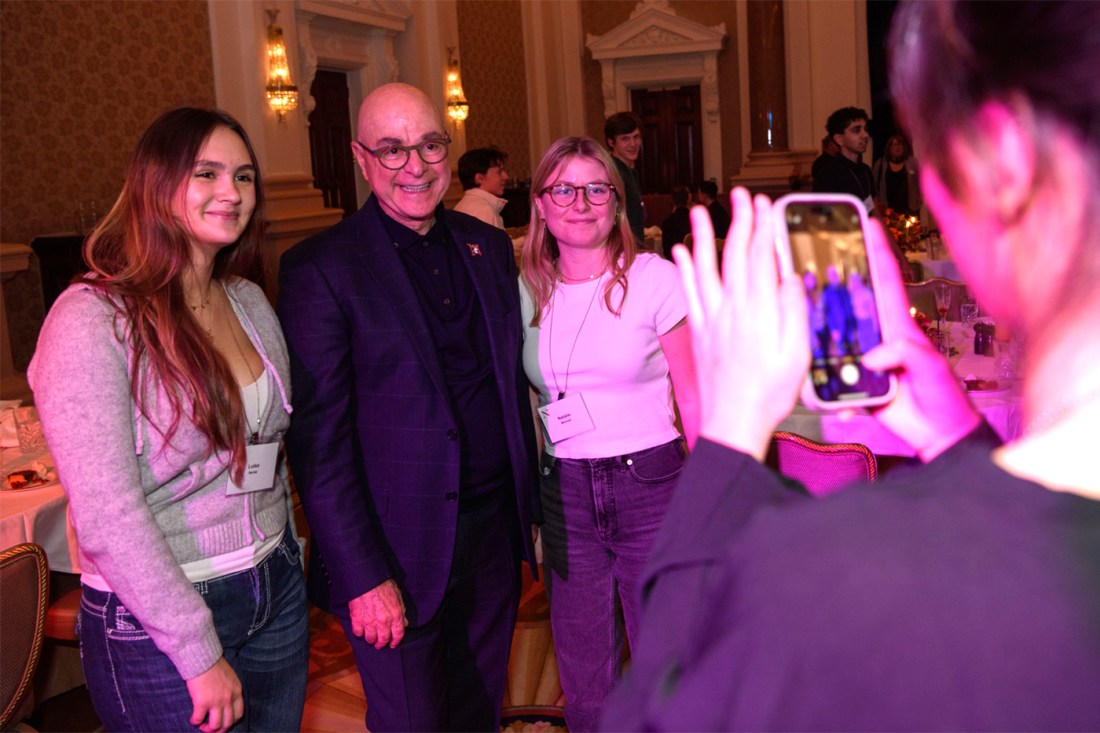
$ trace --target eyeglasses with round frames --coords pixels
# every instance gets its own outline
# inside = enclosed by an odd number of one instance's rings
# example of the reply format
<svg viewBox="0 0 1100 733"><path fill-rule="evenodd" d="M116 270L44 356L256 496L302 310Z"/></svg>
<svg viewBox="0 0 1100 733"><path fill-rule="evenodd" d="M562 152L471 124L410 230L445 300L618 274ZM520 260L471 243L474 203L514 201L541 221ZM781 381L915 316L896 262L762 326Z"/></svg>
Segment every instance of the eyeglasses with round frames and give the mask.
<svg viewBox="0 0 1100 733"><path fill-rule="evenodd" d="M539 192L539 196L549 193L552 202L561 207L571 206L575 202L579 190L583 190L585 198L589 204L595 206L608 204L616 188L611 184L602 182L592 182L579 187L571 184L560 183L545 187Z"/></svg>
<svg viewBox="0 0 1100 733"><path fill-rule="evenodd" d="M355 141L356 145L376 158L382 166L390 170L399 170L406 165L414 149L425 164L436 164L447 158L451 141L449 135L442 138L432 138L416 145L405 146L393 144L384 146L374 150L367 147L359 141Z"/></svg>

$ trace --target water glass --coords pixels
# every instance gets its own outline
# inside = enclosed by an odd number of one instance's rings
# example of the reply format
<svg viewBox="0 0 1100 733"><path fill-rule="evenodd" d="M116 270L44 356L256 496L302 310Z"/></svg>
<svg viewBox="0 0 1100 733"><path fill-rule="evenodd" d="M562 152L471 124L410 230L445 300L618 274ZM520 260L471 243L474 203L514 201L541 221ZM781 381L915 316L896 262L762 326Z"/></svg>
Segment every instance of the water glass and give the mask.
<svg viewBox="0 0 1100 733"><path fill-rule="evenodd" d="M45 440L38 414L36 408L30 406L15 408L15 420L17 436L20 448L23 453L32 453L45 447Z"/></svg>
<svg viewBox="0 0 1100 733"><path fill-rule="evenodd" d="M971 301L965 301L960 304L960 317L967 326L973 327L979 313L978 303Z"/></svg>

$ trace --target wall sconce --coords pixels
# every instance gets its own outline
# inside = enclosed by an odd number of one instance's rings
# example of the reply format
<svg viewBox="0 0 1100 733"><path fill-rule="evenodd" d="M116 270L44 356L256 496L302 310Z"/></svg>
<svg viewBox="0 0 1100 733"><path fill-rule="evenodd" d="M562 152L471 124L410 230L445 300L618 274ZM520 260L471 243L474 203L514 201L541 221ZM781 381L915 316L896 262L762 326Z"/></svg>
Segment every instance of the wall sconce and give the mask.
<svg viewBox="0 0 1100 733"><path fill-rule="evenodd" d="M466 120L469 115L469 105L465 98L462 90L459 63L454 57L454 47L448 47L448 68L446 77L447 109L448 118L457 126Z"/></svg>
<svg viewBox="0 0 1100 733"><path fill-rule="evenodd" d="M286 112L296 109L298 101L297 88L291 82L285 43L282 28L275 23L279 10L266 10L269 18L267 48L269 67L266 95L269 106L275 113L279 122L284 123Z"/></svg>

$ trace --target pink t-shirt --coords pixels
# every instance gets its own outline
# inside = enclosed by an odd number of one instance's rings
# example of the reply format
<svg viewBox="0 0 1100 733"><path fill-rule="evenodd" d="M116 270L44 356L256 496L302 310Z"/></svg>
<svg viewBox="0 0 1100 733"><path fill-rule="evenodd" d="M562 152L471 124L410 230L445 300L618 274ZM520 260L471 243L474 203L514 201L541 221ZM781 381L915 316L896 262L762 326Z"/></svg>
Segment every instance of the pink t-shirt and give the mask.
<svg viewBox="0 0 1100 733"><path fill-rule="evenodd" d="M580 393L596 428L546 446L547 453L559 458L596 458L623 455L666 443L677 437L668 364L658 339L686 317L686 303L675 265L651 253L640 253L629 270L627 296L619 317L609 311L603 297L608 274L590 282L575 284L557 282L541 327L530 327L534 305L525 285L520 285L524 331L523 363L528 378L539 393L540 406L557 399L558 392ZM622 292L613 293L613 304L617 305Z"/></svg>

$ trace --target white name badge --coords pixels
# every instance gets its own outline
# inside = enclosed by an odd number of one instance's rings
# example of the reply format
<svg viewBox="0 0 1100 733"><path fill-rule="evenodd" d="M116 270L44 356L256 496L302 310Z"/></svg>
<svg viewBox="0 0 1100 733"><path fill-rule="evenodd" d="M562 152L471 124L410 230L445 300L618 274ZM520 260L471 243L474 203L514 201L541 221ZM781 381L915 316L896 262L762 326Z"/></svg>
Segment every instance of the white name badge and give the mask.
<svg viewBox="0 0 1100 733"><path fill-rule="evenodd" d="M863 204L868 214L873 213L875 204L874 203L873 196L869 195L863 200Z"/></svg>
<svg viewBox="0 0 1100 733"><path fill-rule="evenodd" d="M557 443L579 434L594 430L594 424L580 393L574 393L557 401L537 408L544 425L550 443Z"/></svg>
<svg viewBox="0 0 1100 733"><path fill-rule="evenodd" d="M226 495L234 495L272 489L274 485L274 479L278 456L279 442L263 444L251 444L246 446L246 466L243 479L243 485L237 486L230 475Z"/></svg>

